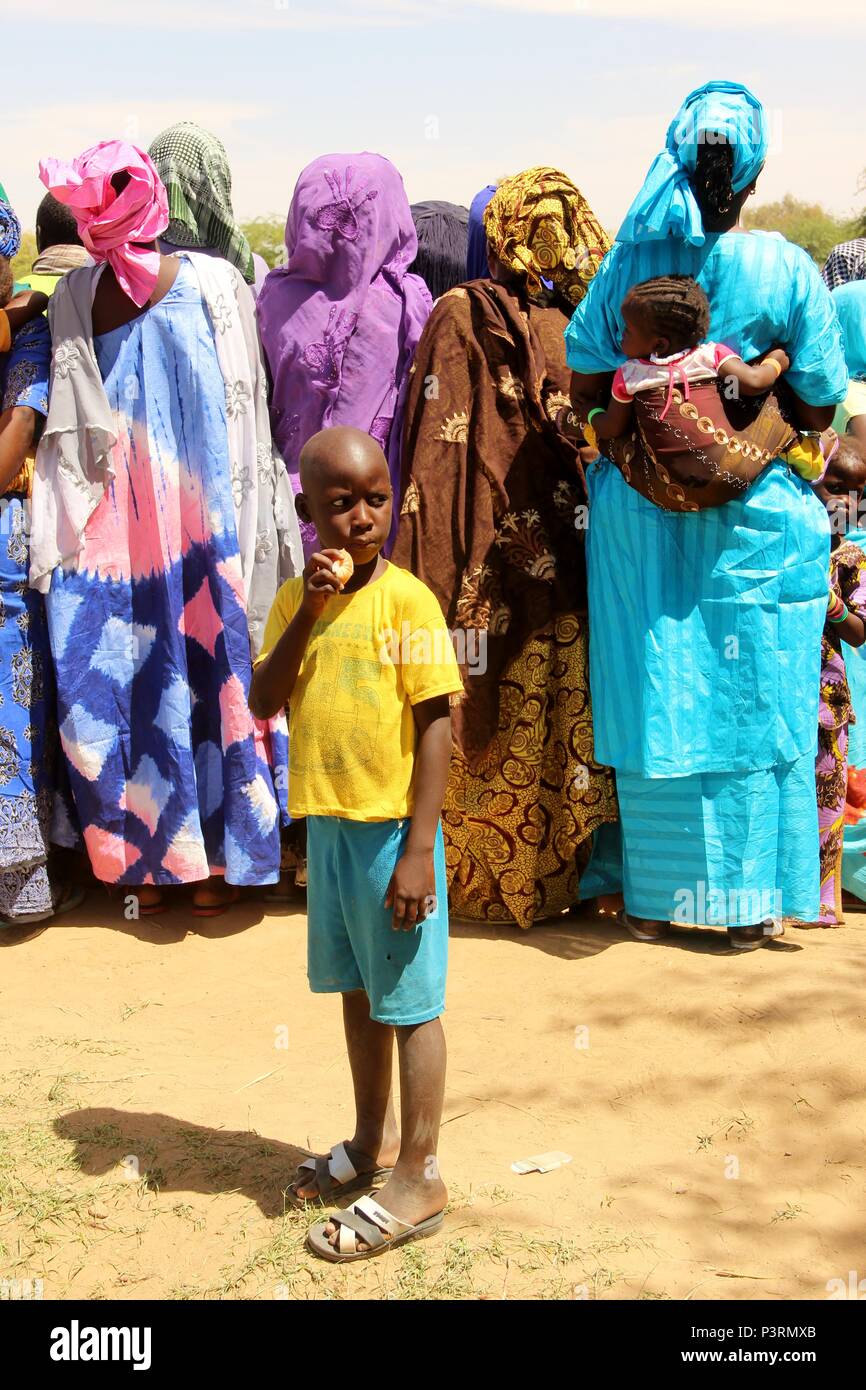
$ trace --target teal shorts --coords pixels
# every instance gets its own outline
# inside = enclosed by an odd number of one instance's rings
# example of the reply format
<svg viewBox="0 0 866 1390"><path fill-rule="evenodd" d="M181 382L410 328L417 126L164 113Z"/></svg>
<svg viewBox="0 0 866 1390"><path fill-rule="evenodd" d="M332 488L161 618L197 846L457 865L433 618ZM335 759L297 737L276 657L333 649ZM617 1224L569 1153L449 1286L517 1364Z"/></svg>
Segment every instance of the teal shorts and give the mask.
<svg viewBox="0 0 866 1390"><path fill-rule="evenodd" d="M308 979L314 993L366 991L373 1020L395 1026L415 1025L434 1019L444 1011L448 942L447 884L441 824L437 829L434 853L436 910L411 931L393 930L391 909L383 905L395 864L402 853L411 823L409 819L380 822L358 822L335 817L307 816Z"/></svg>

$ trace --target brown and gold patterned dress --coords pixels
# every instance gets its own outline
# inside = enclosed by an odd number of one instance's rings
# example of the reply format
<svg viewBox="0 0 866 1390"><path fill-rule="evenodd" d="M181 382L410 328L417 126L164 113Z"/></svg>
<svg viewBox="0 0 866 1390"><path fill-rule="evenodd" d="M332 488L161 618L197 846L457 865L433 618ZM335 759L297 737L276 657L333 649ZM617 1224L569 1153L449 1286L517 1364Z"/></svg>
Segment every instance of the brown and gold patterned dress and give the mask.
<svg viewBox="0 0 866 1390"><path fill-rule="evenodd" d="M481 279L451 291L436 304L417 349L407 403L404 442L404 498L394 560L416 573L436 593L456 642L466 693L453 711L454 752L443 814L451 909L454 916L528 926L565 910L576 899L580 850L597 826L618 819L613 774L595 762L588 675L584 539L587 516L585 481L578 446L563 434L557 421L569 397L563 333L568 318L558 307L535 304L521 290Z"/></svg>

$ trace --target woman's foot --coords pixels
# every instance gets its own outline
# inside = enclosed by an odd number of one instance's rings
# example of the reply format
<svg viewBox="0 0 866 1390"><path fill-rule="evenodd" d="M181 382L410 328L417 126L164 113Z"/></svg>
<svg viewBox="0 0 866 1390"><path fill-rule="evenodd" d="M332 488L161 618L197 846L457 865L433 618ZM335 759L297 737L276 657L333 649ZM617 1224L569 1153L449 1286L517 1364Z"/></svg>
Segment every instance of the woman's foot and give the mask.
<svg viewBox="0 0 866 1390"><path fill-rule="evenodd" d="M396 1161L399 1149L399 1142L396 1137L389 1142L384 1141L379 1147L379 1153L375 1157L367 1153L356 1144L354 1140L345 1142L343 1146L348 1158L358 1175L372 1174L381 1169L391 1169ZM299 1166L295 1177L287 1188L287 1192L297 1201L318 1201L322 1195L315 1174L309 1167ZM324 1198L330 1201L335 1193L325 1193ZM333 1151L329 1151L325 1158L329 1157ZM356 1189L347 1187L347 1191Z"/></svg>
<svg viewBox="0 0 866 1390"><path fill-rule="evenodd" d="M742 927L729 927L727 932L729 945L734 949L740 951L749 951L757 949L784 935L784 925L779 920Z"/></svg>
<svg viewBox="0 0 866 1390"><path fill-rule="evenodd" d="M234 885L227 884L221 876L214 875L206 883L195 890L193 896L193 915L201 917L219 916L240 900L240 889Z"/></svg>
<svg viewBox="0 0 866 1390"><path fill-rule="evenodd" d="M634 916L623 910L618 915L617 920L629 933L634 939L644 942L651 942L661 940L669 934L670 928L670 923L653 919L646 919Z"/></svg>
<svg viewBox="0 0 866 1390"><path fill-rule="evenodd" d="M139 915L144 916L151 915L161 910L164 906L164 897L163 890L156 885L144 884L138 886L134 891L137 898Z"/></svg>
<svg viewBox="0 0 866 1390"><path fill-rule="evenodd" d="M376 1202L383 1210L403 1223L413 1226L443 1211L448 1201L447 1189L439 1176L437 1167L434 1175L427 1176L425 1171L407 1179L395 1171L384 1186L375 1193ZM325 1224L323 1233L332 1247L336 1249L339 1227L330 1221ZM359 1236L355 1245L358 1253L362 1253L370 1248ZM435 1167L435 1157L431 1160Z"/></svg>

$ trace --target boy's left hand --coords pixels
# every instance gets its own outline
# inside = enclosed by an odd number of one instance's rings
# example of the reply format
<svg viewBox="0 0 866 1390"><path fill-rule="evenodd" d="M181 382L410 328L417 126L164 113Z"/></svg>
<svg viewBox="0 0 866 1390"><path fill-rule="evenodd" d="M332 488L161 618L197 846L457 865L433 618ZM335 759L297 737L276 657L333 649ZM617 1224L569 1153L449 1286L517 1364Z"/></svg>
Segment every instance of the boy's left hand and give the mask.
<svg viewBox="0 0 866 1390"><path fill-rule="evenodd" d="M395 930L412 930L436 909L431 903L435 903L435 872L432 852L406 849L397 862L385 896L385 908L394 906L392 925Z"/></svg>

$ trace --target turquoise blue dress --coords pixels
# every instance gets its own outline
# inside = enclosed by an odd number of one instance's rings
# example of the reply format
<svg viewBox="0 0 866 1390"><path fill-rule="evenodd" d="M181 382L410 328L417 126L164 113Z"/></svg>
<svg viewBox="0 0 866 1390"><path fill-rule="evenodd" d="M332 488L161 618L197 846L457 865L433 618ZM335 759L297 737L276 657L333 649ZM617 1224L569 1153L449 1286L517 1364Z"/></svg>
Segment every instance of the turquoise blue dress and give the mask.
<svg viewBox="0 0 866 1390"><path fill-rule="evenodd" d="M593 871L581 879L584 896L621 880L628 912L639 917L742 926L785 914L815 921L819 903L818 819L814 769L817 733L821 643L828 589L829 525L826 512L809 487L778 461L763 473L744 498L694 514L665 513L627 486L616 467L604 457L589 470L590 518L587 547L590 629L590 670L596 758L616 769L622 836L621 861L609 835L599 843ZM711 305L710 339L729 345L748 361L777 344L790 355L789 384L810 405L835 404L844 398L848 381L840 332L829 295L807 253L776 235L728 233L709 236L700 248L672 239L613 247L566 331L567 362L580 373L611 372L622 363L620 306L630 285L666 273L692 274L704 288Z"/></svg>

